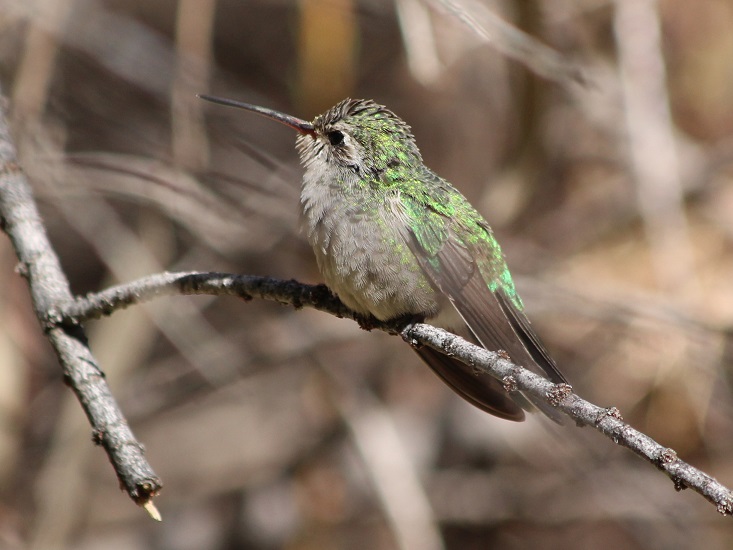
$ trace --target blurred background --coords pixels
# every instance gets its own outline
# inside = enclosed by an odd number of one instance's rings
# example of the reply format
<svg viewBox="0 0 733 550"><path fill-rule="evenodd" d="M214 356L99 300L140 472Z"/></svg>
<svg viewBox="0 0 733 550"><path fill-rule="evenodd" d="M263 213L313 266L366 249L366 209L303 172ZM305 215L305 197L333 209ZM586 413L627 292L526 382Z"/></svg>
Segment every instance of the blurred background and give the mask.
<svg viewBox="0 0 733 550"><path fill-rule="evenodd" d="M733 482L733 402L730 385L733 275L733 3L728 0L664 0L298 0L159 0L0 0L0 85L9 102L16 147L73 290L81 294L164 270L222 271L321 282L311 251L298 231L299 168L292 131L254 115L204 103L195 93L212 93L266 106L310 119L346 96L372 98L410 122L427 165L458 187L490 221L499 237L534 325L579 395L602 406L618 406L625 419L730 487ZM26 284L14 271L15 257L7 239L1 238L0 254L0 548L215 549L731 548L732 522L691 490L677 493L664 474L590 430L555 426L535 415L519 425L485 415L451 394L398 337L362 332L353 322L266 302L204 297L165 298L87 325L92 347L165 489L156 501L165 521L155 524L121 492L104 452L91 444L90 429L32 315Z"/></svg>

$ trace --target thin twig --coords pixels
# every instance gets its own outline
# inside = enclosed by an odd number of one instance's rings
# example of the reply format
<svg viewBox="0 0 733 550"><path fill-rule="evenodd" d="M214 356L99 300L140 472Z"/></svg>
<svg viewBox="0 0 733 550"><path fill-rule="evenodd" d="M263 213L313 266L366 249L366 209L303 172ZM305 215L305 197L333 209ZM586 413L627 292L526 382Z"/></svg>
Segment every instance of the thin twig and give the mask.
<svg viewBox="0 0 733 550"><path fill-rule="evenodd" d="M57 322L82 321L110 314L119 309L161 296L183 294L233 295L248 300L256 297L298 307L306 306L356 320L366 329L378 329L393 333L401 333L403 338L413 345L429 345L503 381L508 391L521 391L530 393L546 401L575 420L578 425L590 426L604 434L615 443L628 448L667 474L673 481L677 490L691 488L713 503L722 515L733 515L733 492L708 475L679 459L675 451L663 446L624 422L616 407L602 408L582 399L573 393L571 387L563 384L557 385L505 359L501 353L490 352L444 330L420 323L404 327L394 323L384 323L357 315L349 310L323 285L306 285L293 281L280 281L273 278L212 273L186 272L153 275L69 302L53 312Z"/></svg>
<svg viewBox="0 0 733 550"><path fill-rule="evenodd" d="M151 499L162 489L162 483L144 457L143 447L135 438L109 389L102 372L88 346L85 333L80 324L66 321L48 324L49 312L73 300L68 281L49 242L26 179L17 162L15 149L11 141L4 102L0 93L0 220L3 230L9 236L19 260L18 271L28 282L35 312L52 345L64 372L67 382L79 400L93 429L93 441L105 449L123 487L134 501L149 510Z"/></svg>
<svg viewBox="0 0 733 550"><path fill-rule="evenodd" d="M411 342L426 345L451 355L482 372L488 373L503 382L509 391L519 390L540 397L575 420L578 425L593 427L617 444L628 448L667 474L673 482L677 491L690 487L715 505L722 515L733 515L733 492L710 476L679 459L673 449L664 447L646 435L624 422L618 410L614 407L603 408L584 400L572 392L572 388L565 384L554 384L524 368L518 366L503 358L502 353L492 352L472 344L446 331L424 324L416 324L403 330L403 338Z"/></svg>

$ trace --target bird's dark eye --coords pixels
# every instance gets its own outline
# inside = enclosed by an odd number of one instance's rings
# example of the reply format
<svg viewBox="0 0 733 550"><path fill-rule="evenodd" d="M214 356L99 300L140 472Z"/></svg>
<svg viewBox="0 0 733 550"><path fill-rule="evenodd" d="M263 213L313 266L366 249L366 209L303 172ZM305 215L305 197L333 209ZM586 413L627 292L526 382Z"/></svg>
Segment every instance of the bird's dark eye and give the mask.
<svg viewBox="0 0 733 550"><path fill-rule="evenodd" d="M344 135L341 131L335 130L327 133L327 136L331 145L336 146L340 144L344 141Z"/></svg>

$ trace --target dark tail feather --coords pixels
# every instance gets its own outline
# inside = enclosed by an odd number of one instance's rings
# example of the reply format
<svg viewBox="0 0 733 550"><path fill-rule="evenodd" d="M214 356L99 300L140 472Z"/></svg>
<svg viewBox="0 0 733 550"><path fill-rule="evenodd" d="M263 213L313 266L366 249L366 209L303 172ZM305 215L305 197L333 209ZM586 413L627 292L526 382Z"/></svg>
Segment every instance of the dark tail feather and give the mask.
<svg viewBox="0 0 733 550"><path fill-rule="evenodd" d="M548 404L538 398L520 393L509 395L498 381L490 375L478 373L471 367L457 360L428 347L423 347L415 350L427 365L454 391L465 400L483 411L503 419L514 421L523 421L525 417L524 410L531 411L538 409L554 422L563 425L563 416Z"/></svg>
<svg viewBox="0 0 733 550"><path fill-rule="evenodd" d="M523 409L508 395L500 383L488 374L477 374L473 368L459 361L428 347L422 347L415 350L430 368L452 389L465 400L483 411L503 419L514 421L523 421L525 417Z"/></svg>

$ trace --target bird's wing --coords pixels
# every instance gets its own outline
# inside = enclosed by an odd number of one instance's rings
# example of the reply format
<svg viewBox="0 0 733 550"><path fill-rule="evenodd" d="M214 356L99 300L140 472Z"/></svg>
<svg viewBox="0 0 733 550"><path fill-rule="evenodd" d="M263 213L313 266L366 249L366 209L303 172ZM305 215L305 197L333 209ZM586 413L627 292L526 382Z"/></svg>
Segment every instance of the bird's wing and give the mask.
<svg viewBox="0 0 733 550"><path fill-rule="evenodd" d="M460 205L466 208L456 216L448 216L450 209L435 210L408 204L411 198L407 196L406 203L413 213L425 211L425 219L406 228L408 244L431 283L448 297L475 337L485 348L493 351L504 350L515 363L537 371L539 366L554 383L566 381L534 331L522 310L499 246L494 239L489 226L467 202ZM546 405L526 396L555 420L558 413ZM459 200L466 201L459 195Z"/></svg>

